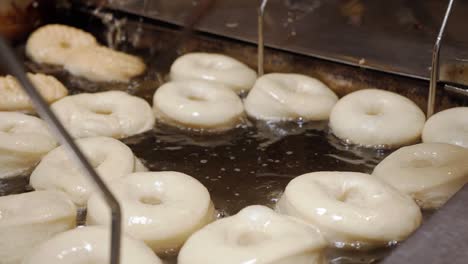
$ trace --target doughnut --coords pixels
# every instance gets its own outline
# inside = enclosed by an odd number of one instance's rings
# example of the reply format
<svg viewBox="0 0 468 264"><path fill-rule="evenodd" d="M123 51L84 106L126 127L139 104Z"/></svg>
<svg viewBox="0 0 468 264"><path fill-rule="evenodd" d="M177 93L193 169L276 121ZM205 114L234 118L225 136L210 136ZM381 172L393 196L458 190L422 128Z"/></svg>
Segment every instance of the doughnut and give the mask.
<svg viewBox="0 0 468 264"><path fill-rule="evenodd" d="M45 122L38 118L24 114L15 112L0 112L0 179L16 176L27 172L38 163L43 156L56 147L57 143L51 135Z"/></svg>
<svg viewBox="0 0 468 264"><path fill-rule="evenodd" d="M181 250L178 257L178 264L238 264L242 263L283 264L289 263L300 264L320 264L325 263L323 250L326 243L319 231L315 227L306 224L296 219L281 215L264 206L255 205L244 208L237 214L211 223L190 237Z"/></svg>
<svg viewBox="0 0 468 264"><path fill-rule="evenodd" d="M105 136L117 138L122 138L141 133L153 128L155 120L151 107L145 100L121 91L108 91L97 93L84 93L65 97L52 104L51 108L71 135L76 138L99 136Z"/></svg>
<svg viewBox="0 0 468 264"><path fill-rule="evenodd" d="M142 240L158 254L178 250L190 235L215 219L215 211L207 189L194 178L182 173L174 172L140 172L131 174L112 183L110 187L120 203L123 213L124 232L133 237ZM110 225L110 212L103 198L99 193L94 193L88 201L87 225Z"/></svg>
<svg viewBox="0 0 468 264"><path fill-rule="evenodd" d="M83 77L88 80L98 82L128 82L132 78L142 74L145 71L146 67L145 63L138 57L121 52L113 50L109 48L101 46L89 46L78 49L70 54L64 66L65 70L76 76Z"/></svg>
<svg viewBox="0 0 468 264"><path fill-rule="evenodd" d="M212 53L200 53L196 52L186 54L175 60L170 69L170 79L173 81L198 80L204 80L209 81L227 86L235 92L239 93L250 90L255 82L257 76L256 72L241 62L235 59L225 55Z"/></svg>
<svg viewBox="0 0 468 264"><path fill-rule="evenodd" d="M335 135L349 143L362 145L367 147L390 148L411 144L419 140L425 121L425 115L417 105L407 98L392 92L374 89L364 89L349 94L343 97L333 108L330 115L330 128Z"/></svg>
<svg viewBox="0 0 468 264"><path fill-rule="evenodd" d="M288 121L301 119L305 121L318 120L327 120L333 107L338 100L338 98L333 91L324 84L318 80L304 75L296 74L272 73L264 75L257 80L253 88L249 93L244 103L247 114L252 118L269 121Z"/></svg>
<svg viewBox="0 0 468 264"><path fill-rule="evenodd" d="M456 107L442 111L430 117L424 126L422 137L423 142L434 142L454 144L463 147L468 148L468 107Z"/></svg>
<svg viewBox="0 0 468 264"><path fill-rule="evenodd" d="M0 111L11 111L34 112L34 108L27 94L23 90L20 84L15 77L8 75L4 77L0 77ZM44 100L50 104L67 95L69 91L63 85L62 83L52 76L41 74L34 74L28 73L28 77L42 96Z"/></svg>
<svg viewBox="0 0 468 264"><path fill-rule="evenodd" d="M379 179L368 174L353 172L315 172L299 176L292 180L287 186L277 205L277 210L281 213L301 219L318 227L332 246L339 248L368 249L387 245L391 242L400 241L406 238L420 225L422 216L419 207L409 196L400 192Z"/></svg>
<svg viewBox="0 0 468 264"><path fill-rule="evenodd" d="M31 34L26 43L26 53L31 59L37 63L40 63L56 65L64 65L72 52L79 48L98 45L94 36L86 32L76 28L64 25L55 24L51 24L39 28Z"/></svg>
<svg viewBox="0 0 468 264"><path fill-rule="evenodd" d="M33 250L24 260L21 264L58 264L71 263L76 264L105 263L109 263L110 251L110 235L109 228L103 227L81 227L61 233L46 241ZM120 264L162 264L162 261L142 242L123 235L122 239Z"/></svg>
<svg viewBox="0 0 468 264"><path fill-rule="evenodd" d="M243 105L241 99L231 90L226 88L224 85L201 80L193 80L191 81L179 81L166 83L157 89L153 98L153 108L156 116L159 121L180 127L198 130L204 130L214 132L229 130L241 123L244 115Z"/></svg>
<svg viewBox="0 0 468 264"><path fill-rule="evenodd" d="M380 178L402 192L412 196L419 205L424 209L432 209L440 207L468 181L468 149L453 145L442 143L424 143L401 148L391 154L378 164L372 174Z"/></svg>
<svg viewBox="0 0 468 264"><path fill-rule="evenodd" d="M30 185L37 190L59 190L65 192L76 205L80 207L85 206L89 197L97 188L94 183L79 167L66 151L65 147L60 146L49 153L45 156L31 174L30 179ZM116 139L103 137L95 137L91 138L85 138L76 140L76 142L88 160L105 182L109 183L114 180L118 179L135 171L136 159L129 147Z"/></svg>
<svg viewBox="0 0 468 264"><path fill-rule="evenodd" d="M58 233L74 228L76 224L76 209L73 203L62 193L54 191L35 191L26 193L4 196L0 197L0 255L1 263L6 264L13 264L20 263L26 254L30 253L32 248L38 245Z"/></svg>

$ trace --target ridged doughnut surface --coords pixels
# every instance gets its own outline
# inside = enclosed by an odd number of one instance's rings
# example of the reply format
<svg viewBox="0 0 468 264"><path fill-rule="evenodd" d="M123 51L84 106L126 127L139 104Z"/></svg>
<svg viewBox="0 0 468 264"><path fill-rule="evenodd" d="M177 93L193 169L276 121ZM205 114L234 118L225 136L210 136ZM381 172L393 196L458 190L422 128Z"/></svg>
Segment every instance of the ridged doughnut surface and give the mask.
<svg viewBox="0 0 468 264"><path fill-rule="evenodd" d="M79 48L93 46L97 45L96 39L91 34L76 28L64 25L55 24L51 24L39 28L31 34L26 43L26 53L32 60L38 63L52 64L55 65L64 65L73 51Z"/></svg>
<svg viewBox="0 0 468 264"><path fill-rule="evenodd" d="M363 249L387 245L389 242L405 240L421 223L421 211L411 197L398 191L378 178L367 174L352 172L315 172L302 175L292 180L287 186L284 193L277 204L279 212L301 219L318 227L332 246Z"/></svg>
<svg viewBox="0 0 468 264"><path fill-rule="evenodd" d="M54 148L55 148L57 143L50 133L45 122L38 118L24 114L13 112L0 112L0 178L5 178L19 175L28 171L39 162L41 158Z"/></svg>
<svg viewBox="0 0 468 264"><path fill-rule="evenodd" d="M101 46L91 46L89 47L85 47L75 50L67 59L64 68L73 75L83 77L91 81L100 82L110 82L114 81L119 82L127 82L132 78L141 74L145 71L146 67L145 63L138 57L121 52L113 50L109 48Z"/></svg>
<svg viewBox="0 0 468 264"><path fill-rule="evenodd" d="M166 83L157 89L153 98L153 108L156 115L159 120L166 123L184 128L200 130L206 130L216 132L230 129L241 123L244 111L241 99L231 90L220 84L199 80L191 81L179 81Z"/></svg>
<svg viewBox="0 0 468 264"><path fill-rule="evenodd" d="M267 74L259 78L245 100L245 108L248 115L256 119L271 121L288 121L301 119L305 121L316 120L328 120L332 108L338 100L338 97L324 84L318 80L304 75L294 74L273 73Z"/></svg>
<svg viewBox="0 0 468 264"><path fill-rule="evenodd" d="M317 229L298 220L278 214L265 206L250 206L243 209L236 215L222 219L208 225L190 237L181 250L178 257L178 264L248 264L252 263L259 264L322 264L324 255L323 250L326 244L321 234Z"/></svg>
<svg viewBox="0 0 468 264"><path fill-rule="evenodd" d="M170 74L171 81L194 80L205 80L225 85L237 93L250 90L255 82L257 76L256 72L244 64L235 59L225 55L212 53L188 53L178 58L171 67Z"/></svg>
<svg viewBox="0 0 468 264"><path fill-rule="evenodd" d="M333 108L330 117L330 127L333 133L338 137L350 143L357 144L369 147L382 147L391 148L410 144L419 140L425 121L425 115L417 105L407 98L395 93L387 91L374 89L367 89L354 92L343 97L338 102Z"/></svg>
<svg viewBox="0 0 468 264"><path fill-rule="evenodd" d="M109 228L101 227L81 227L57 235L46 241L38 247L29 255L24 259L23 264L92 264L100 264L109 263L110 249L110 237ZM123 235L121 247L121 264L162 264L161 260L142 242Z"/></svg>
<svg viewBox="0 0 468 264"><path fill-rule="evenodd" d="M215 211L207 189L194 178L182 173L174 172L142 172L131 174L112 183L110 187L120 203L123 213L124 232L135 238L142 240L157 253L162 253L179 249L191 234L215 219ZM87 225L110 225L110 211L99 193L95 193L88 202Z"/></svg>
<svg viewBox="0 0 468 264"><path fill-rule="evenodd" d="M9 75L4 77L0 77L0 111L12 111L35 112L28 95L23 90L19 82L15 77ZM34 74L28 73L28 77L42 96L49 104L54 102L68 94L68 90L64 87L62 83L52 76L41 74Z"/></svg>
<svg viewBox="0 0 468 264"><path fill-rule="evenodd" d="M71 135L76 138L99 136L105 136L117 138L122 138L141 133L153 128L155 119L151 106L144 100L138 97L119 91L107 91L109 92L93 93L95 94L85 93L65 97L50 106L57 116Z"/></svg>
<svg viewBox="0 0 468 264"><path fill-rule="evenodd" d="M44 241L59 233L75 227L76 223L76 209L74 205L63 193L52 191L35 191L26 193L4 196L0 197L0 259L2 264L15 264L20 263L24 256L30 253L32 249L40 244Z"/></svg>
<svg viewBox="0 0 468 264"><path fill-rule="evenodd" d="M412 196L421 207L427 209L433 209L441 206L457 191L468 181L468 150L458 146L442 143L424 143L401 148L394 152L377 165L374 170L373 174L390 184L399 190Z"/></svg>
<svg viewBox="0 0 468 264"><path fill-rule="evenodd" d="M89 197L96 189L95 185L92 180L87 175L83 173L77 164L70 157L65 148L62 146L55 149L46 155L32 173L30 179L30 185L37 190L59 190L65 192L77 206L85 206ZM75 141L101 177L107 183L125 176L135 171L136 165L136 159L129 147L114 138L99 137L93 138L86 138Z"/></svg>
<svg viewBox="0 0 468 264"><path fill-rule="evenodd" d="M442 111L430 117L427 121L424 127L422 136L423 142L434 142L454 144L463 147L468 148L468 107L457 107Z"/></svg>

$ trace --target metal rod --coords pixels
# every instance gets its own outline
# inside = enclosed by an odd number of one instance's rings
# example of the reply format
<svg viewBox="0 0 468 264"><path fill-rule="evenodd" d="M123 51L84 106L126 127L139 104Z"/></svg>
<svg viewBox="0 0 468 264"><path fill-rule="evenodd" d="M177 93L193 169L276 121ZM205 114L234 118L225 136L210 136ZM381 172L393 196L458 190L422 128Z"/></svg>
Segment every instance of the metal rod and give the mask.
<svg viewBox="0 0 468 264"><path fill-rule="evenodd" d="M448 84L445 84L444 87L445 90L452 93L466 97L468 97L468 89L465 89Z"/></svg>
<svg viewBox="0 0 468 264"><path fill-rule="evenodd" d="M439 69L440 49L447 22L451 12L454 0L450 0L444 17L442 23L440 30L433 48L432 59L431 71L429 91L428 97L427 114L427 119L434 114L435 98L436 96L437 84L439 77Z"/></svg>
<svg viewBox="0 0 468 264"><path fill-rule="evenodd" d="M106 185L93 168L55 115L50 109L48 105L27 77L23 67L14 55L14 51L9 46L4 38L0 35L0 66L11 75L15 76L31 100L40 117L44 119L60 142L68 149L74 159L96 184L104 196L105 200L110 208L112 216L111 229L110 264L120 264L121 236L121 209L118 202Z"/></svg>
<svg viewBox="0 0 468 264"><path fill-rule="evenodd" d="M258 62L257 60L258 66L257 64L258 72L258 76L260 76L264 74L264 13L268 0L262 0L260 6L258 10L258 33L257 31L258 37Z"/></svg>

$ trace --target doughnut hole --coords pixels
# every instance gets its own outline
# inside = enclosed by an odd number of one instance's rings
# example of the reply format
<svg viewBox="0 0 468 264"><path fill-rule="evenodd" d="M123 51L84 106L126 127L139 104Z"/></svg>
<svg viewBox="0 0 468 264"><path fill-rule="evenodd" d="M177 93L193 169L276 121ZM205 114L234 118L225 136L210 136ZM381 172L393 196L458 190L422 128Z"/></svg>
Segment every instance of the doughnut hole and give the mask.
<svg viewBox="0 0 468 264"><path fill-rule="evenodd" d="M362 202L366 201L366 196L363 191L358 188L358 186L345 186L347 185L342 186L326 182L323 182L319 180L314 180L313 183L319 186L321 190L323 190L330 198L334 199L339 202L351 205L362 206Z"/></svg>
<svg viewBox="0 0 468 264"><path fill-rule="evenodd" d="M113 114L114 113L113 109L109 108L108 106L102 105L93 105L88 109L93 113L99 115L108 116Z"/></svg>
<svg viewBox="0 0 468 264"><path fill-rule="evenodd" d="M0 128L0 131L6 133L12 133L14 132L16 127L15 126L14 124L9 124L7 125L3 126L5 127Z"/></svg>
<svg viewBox="0 0 468 264"><path fill-rule="evenodd" d="M61 41L59 44L60 47L64 49L68 49L72 47L71 46L69 42L65 41Z"/></svg>
<svg viewBox="0 0 468 264"><path fill-rule="evenodd" d="M261 244L261 243L270 239L270 238L266 233L254 230L250 231L248 231L240 233L237 239L237 243L236 244L243 247L247 247Z"/></svg>
<svg viewBox="0 0 468 264"><path fill-rule="evenodd" d="M413 153L413 154L408 160L402 161L402 163L401 167L404 168L419 168L438 167L442 165L443 165L437 152L421 152L417 153Z"/></svg>
<svg viewBox="0 0 468 264"><path fill-rule="evenodd" d="M379 116L383 114L383 107L380 105L374 104L376 105L371 105L367 106L365 110L365 114L368 116Z"/></svg>
<svg viewBox="0 0 468 264"><path fill-rule="evenodd" d="M141 197L140 196L139 200L142 204L149 205L160 205L162 204L162 200L157 197L158 196L145 195Z"/></svg>

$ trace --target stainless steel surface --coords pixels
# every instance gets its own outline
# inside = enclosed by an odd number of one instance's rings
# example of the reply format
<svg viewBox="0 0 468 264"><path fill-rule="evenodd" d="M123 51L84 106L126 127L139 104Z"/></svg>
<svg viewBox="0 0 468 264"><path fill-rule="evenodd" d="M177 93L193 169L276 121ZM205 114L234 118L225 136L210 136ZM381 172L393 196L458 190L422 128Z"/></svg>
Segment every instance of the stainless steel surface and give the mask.
<svg viewBox="0 0 468 264"><path fill-rule="evenodd" d="M61 143L69 150L68 152L82 169L94 182L102 193L106 202L111 209L112 219L111 227L110 261L111 264L120 264L121 238L121 209L119 203L99 176L83 154L60 122L40 94L29 80L22 65L15 57L14 52L9 46L4 38L0 35L0 66L8 73L16 77L26 93L27 93L39 115L47 123Z"/></svg>
<svg viewBox="0 0 468 264"><path fill-rule="evenodd" d="M386 258L382 262L382 264L400 264L404 263L431 264L443 264L447 263L454 264L466 264L468 255L467 249L468 247L468 230L467 225L468 207L465 205L468 200L468 185L464 185L466 186L454 196L426 222L408 239L398 247Z"/></svg>
<svg viewBox="0 0 468 264"><path fill-rule="evenodd" d="M258 10L258 38L257 42L258 48L258 53L257 70L258 76L260 76L264 74L264 15L266 6L268 2L268 0L262 0L260 4L260 6Z"/></svg>
<svg viewBox="0 0 468 264"><path fill-rule="evenodd" d="M429 80L431 61L431 51L447 6L448 0L397 0L391 1L371 0L270 0L265 15L265 45L271 47L343 63ZM258 1L246 0L231 1L227 0L220 0L209 16L197 28L203 31L253 43L257 43L257 15ZM460 0L454 6L444 43L444 48L441 52L441 67L450 69L454 65L466 65L468 57L468 35L465 27L467 23L468 1ZM126 1L112 0L108 7L180 25L199 0L172 0L150 1L146 10L142 13L142 1ZM442 74L440 80L468 85L468 70L461 75Z"/></svg>
<svg viewBox="0 0 468 264"><path fill-rule="evenodd" d="M439 77L439 72L440 62L439 64L440 56L440 50L442 42L442 39L444 35L447 22L451 12L454 0L450 0L446 10L446 12L441 26L433 49L432 58L431 71L429 91L428 95L427 118L431 117L433 115L434 111L435 104L435 100L437 85Z"/></svg>

